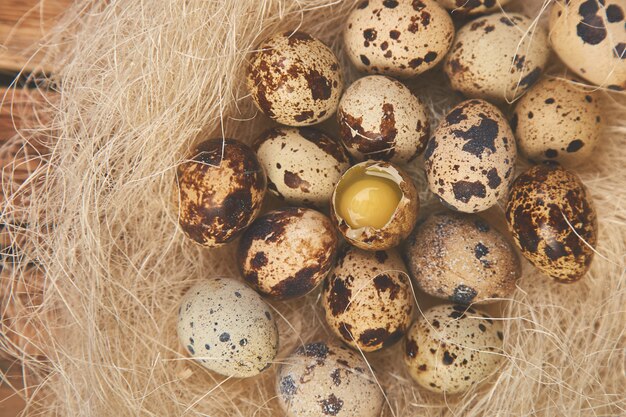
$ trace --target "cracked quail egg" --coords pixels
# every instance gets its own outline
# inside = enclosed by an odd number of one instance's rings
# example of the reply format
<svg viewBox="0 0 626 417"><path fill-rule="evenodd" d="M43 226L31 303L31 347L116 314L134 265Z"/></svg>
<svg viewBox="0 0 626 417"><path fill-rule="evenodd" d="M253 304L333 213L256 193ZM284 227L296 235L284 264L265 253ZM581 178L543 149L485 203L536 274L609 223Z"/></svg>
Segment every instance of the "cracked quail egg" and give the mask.
<svg viewBox="0 0 626 417"><path fill-rule="evenodd" d="M334 268L325 281L322 296L322 300L326 321L332 331L347 344L363 351L374 351L392 345L403 336L410 323L413 309L413 296L408 274L400 256L395 250L371 252L364 251L356 248L349 248L340 255Z"/></svg>
<svg viewBox="0 0 626 417"><path fill-rule="evenodd" d="M257 375L271 365L277 353L278 343L278 332L275 320L270 308L258 294L241 282L227 278L212 278L200 282L189 289L181 301L177 329L180 343L197 363L210 370L223 375L241 378Z"/></svg>
<svg viewBox="0 0 626 417"><path fill-rule="evenodd" d="M377 417L381 414L384 397L365 360L357 353L352 351L346 347L324 342L313 342L299 347L288 357L283 362L278 371L276 389L280 405L288 417L313 417L324 416L347 417Z"/></svg>
<svg viewBox="0 0 626 417"><path fill-rule="evenodd" d="M189 160L184 162L178 167L177 174L178 187L174 190L175 198L178 202L178 214L180 227L188 238L202 245L209 247L221 246L231 241L257 217L260 211L266 189L266 177L263 169L253 151L246 145L236 140L218 138L202 142L193 151Z"/></svg>
<svg viewBox="0 0 626 417"><path fill-rule="evenodd" d="M279 123L290 126L306 126L319 123L331 117L336 110L343 87L341 70L335 54L322 42L303 32L283 32L275 35L262 43L252 57L248 75L247 84L255 104L264 114Z"/></svg>
<svg viewBox="0 0 626 417"><path fill-rule="evenodd" d="M331 199L331 218L342 235L354 246L367 250L384 250L396 246L409 235L416 222L419 208L419 199L416 188L411 179L404 171L390 163L375 161L366 161L355 165L346 171L336 186Z"/></svg>
<svg viewBox="0 0 626 417"><path fill-rule="evenodd" d="M498 369L502 359L503 334L501 322L493 319L487 314L471 307L447 304L433 307L425 312L411 327L406 336L404 356L405 363L412 378L422 387L430 391L449 395L462 393L486 379Z"/></svg>

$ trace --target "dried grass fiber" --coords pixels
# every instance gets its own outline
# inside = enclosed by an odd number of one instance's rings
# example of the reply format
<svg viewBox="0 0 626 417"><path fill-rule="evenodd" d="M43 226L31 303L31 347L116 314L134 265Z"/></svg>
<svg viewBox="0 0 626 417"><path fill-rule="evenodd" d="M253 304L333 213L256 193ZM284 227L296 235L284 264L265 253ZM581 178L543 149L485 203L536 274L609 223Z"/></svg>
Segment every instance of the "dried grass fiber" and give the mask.
<svg viewBox="0 0 626 417"><path fill-rule="evenodd" d="M200 249L183 238L170 200L176 168L197 138L222 134L250 142L268 122L254 110L244 87L244 74L250 51L265 36L278 30L303 29L329 43L341 55L349 82L356 76L343 55L339 32L354 1L310 0L155 0L77 1L45 45L46 60L61 69L49 79L60 92L45 123L30 133L54 139L47 163L39 168L41 182L28 210L28 232L35 241L27 256L42 263L46 277L41 305L22 314L46 322L41 349L48 351L48 361L3 339L3 349L22 358L28 374L41 384L23 393L29 397L28 415L65 416L280 416L273 388L275 368L249 380L227 380L207 372L185 357L175 336L176 309L182 293L195 282L216 275L237 276L232 247L215 250ZM599 215L600 237L593 269L583 281L572 285L558 285L526 264L515 297L494 307L504 319L506 359L501 371L486 385L459 398L443 398L426 393L411 382L400 361L401 346L367 356L388 396L385 416L617 416L626 414L626 283L624 279L626 231L626 102L621 94L602 92L608 127L595 157L578 170L594 199ZM281 345L278 362L301 342L332 337L323 322L316 293L303 300L273 305L285 318L279 322ZM410 84L413 91L428 100L436 118L460 98L450 93L438 68ZM528 0L515 5L536 17L549 2ZM412 168L424 201L429 201L420 161ZM17 214L17 203L2 212L4 223ZM555 77L565 75L557 62L548 72ZM434 301L417 293L421 309ZM13 276L18 281L27 279L17 267ZM503 218L496 209L491 218ZM333 131L331 122L321 127Z"/></svg>

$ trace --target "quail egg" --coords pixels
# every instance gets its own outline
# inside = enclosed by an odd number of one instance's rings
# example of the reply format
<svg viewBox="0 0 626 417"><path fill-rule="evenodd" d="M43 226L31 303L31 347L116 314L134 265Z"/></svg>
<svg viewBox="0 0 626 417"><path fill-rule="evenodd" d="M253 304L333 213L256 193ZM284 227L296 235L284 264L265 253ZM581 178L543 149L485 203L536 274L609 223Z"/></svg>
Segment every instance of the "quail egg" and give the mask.
<svg viewBox="0 0 626 417"><path fill-rule="evenodd" d="M520 153L530 160L536 162L552 160L567 166L574 166L589 160L599 140L602 126L601 112L597 95L564 79L545 79L536 84L518 102L511 121Z"/></svg>
<svg viewBox="0 0 626 417"><path fill-rule="evenodd" d="M432 0L413 1L403 0L366 0L359 3L348 17L344 34L344 38L347 54L357 69L364 72L384 74L402 78L416 76L433 67L444 58L454 38L454 25L448 13L440 6Z"/></svg>
<svg viewBox="0 0 626 417"><path fill-rule="evenodd" d="M322 208L326 208L336 184L345 170L350 166L349 158L341 145L324 133L313 128L289 128L279 127L266 132L259 137L255 143L257 155L268 176L268 188L271 193L291 204L302 204Z"/></svg>
<svg viewBox="0 0 626 417"><path fill-rule="evenodd" d="M511 0L437 0L440 5L451 11L452 15L472 15L492 12L501 10L501 7L507 4Z"/></svg>
<svg viewBox="0 0 626 417"><path fill-rule="evenodd" d="M321 122L331 117L336 110L343 87L342 75L338 60L332 51L322 42L303 32L286 32L277 34L262 43L252 58L247 80L247 84L255 104L264 114L279 123L290 126L307 126Z"/></svg>
<svg viewBox="0 0 626 417"><path fill-rule="evenodd" d="M266 176L254 152L246 145L236 140L219 138L204 141L195 148L189 159L178 167L177 174L178 187L174 189L175 197L178 202L178 215L180 227L188 238L202 245L209 247L221 246L231 241L256 218L260 211L266 189Z"/></svg>
<svg viewBox="0 0 626 417"><path fill-rule="evenodd" d="M365 360L357 353L343 346L321 342L316 342L300 346L289 357L284 360L278 371L276 389L280 405L288 417L312 417L325 416L348 417L378 417L381 413L384 399L383 394L371 373Z"/></svg>
<svg viewBox="0 0 626 417"><path fill-rule="evenodd" d="M555 1L550 16L550 40L553 48L561 60L575 73L579 76L598 86L620 91L626 89L626 32L625 28L626 0L572 0L564 1Z"/></svg>
<svg viewBox="0 0 626 417"><path fill-rule="evenodd" d="M270 366L277 354L278 342L278 332L276 323L269 307L260 296L241 282L227 278L212 278L200 282L187 291L180 304L177 330L180 343L197 363L210 370L222 375L241 378L257 375Z"/></svg>
<svg viewBox="0 0 626 417"><path fill-rule="evenodd" d="M543 272L560 282L574 282L583 277L591 265L598 234L595 210L583 184L577 175L553 163L535 166L520 175L512 185L506 209L506 217L510 231L522 253L531 263Z"/></svg>
<svg viewBox="0 0 626 417"><path fill-rule="evenodd" d="M405 258L410 271L420 289L433 296L446 299L456 303L466 304L487 302L491 299L509 297L514 290L516 281L520 275L520 263L513 247L498 231L478 215L467 215L451 212L434 213L417 227L409 238L405 250Z"/></svg>
<svg viewBox="0 0 626 417"><path fill-rule="evenodd" d="M459 31L450 53L445 60L444 69L454 89L459 91L468 97L488 99L501 102L506 101L514 101L538 80L549 58L549 50L546 30L539 26L533 26L533 20L517 13L497 13L468 22Z"/></svg>
<svg viewBox="0 0 626 417"><path fill-rule="evenodd" d="M332 267L338 244L336 233L329 218L313 209L291 207L272 211L256 220L244 233L239 243L238 262L244 279L261 294L276 299L286 299L302 296L312 291L325 277Z"/></svg>
<svg viewBox="0 0 626 417"><path fill-rule="evenodd" d="M337 114L341 138L349 153L360 162L366 159L386 160L399 164L406 164L423 152L428 138L430 126L427 108L421 100L412 94L410 90L401 83L389 77L376 75L362 78L356 81L346 90L340 102Z"/></svg>
<svg viewBox="0 0 626 417"><path fill-rule="evenodd" d="M453 210L471 213L485 210L495 205L500 197L505 195L511 182L516 156L516 146L513 134L506 119L496 107L482 100L475 99L460 103L447 114L430 139L424 154L426 171L431 191L440 199L442 203Z"/></svg>
<svg viewBox="0 0 626 417"><path fill-rule="evenodd" d="M416 222L419 208L419 199L416 188L409 176L399 168L387 162L367 161L355 165L346 171L335 188L331 201L331 218L342 235L353 245L366 250L384 250L396 246L409 235Z"/></svg>
<svg viewBox="0 0 626 417"><path fill-rule="evenodd" d="M408 274L403 261L396 250L369 252L354 248L349 248L339 257L337 264L324 283L322 300L326 321L333 332L347 344L362 351L374 351L395 343L403 336L410 323L413 306L413 296Z"/></svg>
<svg viewBox="0 0 626 417"><path fill-rule="evenodd" d="M422 387L430 391L449 395L462 393L479 384L497 370L502 358L503 335L501 322L493 319L485 313L467 306L446 304L434 307L426 311L410 328L406 337L404 359L411 377Z"/></svg>

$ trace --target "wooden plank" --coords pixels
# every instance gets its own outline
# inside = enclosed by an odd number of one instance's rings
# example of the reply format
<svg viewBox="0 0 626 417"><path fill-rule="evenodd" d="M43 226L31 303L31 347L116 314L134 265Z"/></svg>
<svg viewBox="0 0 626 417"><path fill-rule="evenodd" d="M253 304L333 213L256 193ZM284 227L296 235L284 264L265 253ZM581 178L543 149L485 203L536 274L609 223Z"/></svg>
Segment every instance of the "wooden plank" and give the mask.
<svg viewBox="0 0 626 417"><path fill-rule="evenodd" d="M16 361L6 360L0 360L0 416L5 417L17 417L24 408L25 404L24 400L18 395L15 393L14 389L20 389L23 387L22 370L20 365Z"/></svg>
<svg viewBox="0 0 626 417"><path fill-rule="evenodd" d="M41 59L41 54L33 56L40 41L55 23L60 15L70 5L72 0L0 0L0 71L16 72L24 69L28 72L41 70L38 59ZM44 73L53 70L53 68L43 68Z"/></svg>

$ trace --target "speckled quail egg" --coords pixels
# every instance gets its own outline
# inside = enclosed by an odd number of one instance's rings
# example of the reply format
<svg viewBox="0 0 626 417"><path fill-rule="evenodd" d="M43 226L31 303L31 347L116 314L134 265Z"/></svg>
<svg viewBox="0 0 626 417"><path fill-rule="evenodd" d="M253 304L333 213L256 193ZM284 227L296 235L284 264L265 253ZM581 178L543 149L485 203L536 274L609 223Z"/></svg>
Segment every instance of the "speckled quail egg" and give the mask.
<svg viewBox="0 0 626 417"><path fill-rule="evenodd" d="M277 34L261 43L251 60L247 81L248 88L256 105L265 115L282 124L290 126L307 126L321 122L331 117L336 110L343 87L342 75L338 60L332 51L322 42L303 32L286 32Z"/></svg>
<svg viewBox="0 0 626 417"><path fill-rule="evenodd" d="M250 377L258 374L270 366L277 353L278 343L278 332L275 320L268 306L258 294L241 282L227 278L213 278L200 282L189 289L181 301L177 328L179 340L191 357L202 366L221 375L236 377Z"/></svg>
<svg viewBox="0 0 626 417"><path fill-rule="evenodd" d="M593 84L615 90L626 90L626 32L625 28L626 0L571 0L565 1L559 0L554 3L550 16L550 40L553 48L562 61L575 73Z"/></svg>
<svg viewBox="0 0 626 417"><path fill-rule="evenodd" d="M434 307L426 311L410 328L406 337L404 359L411 377L421 386L430 391L451 395L465 392L473 386L481 383L497 370L502 358L503 335L501 322L493 319L485 313L470 307L446 304Z"/></svg>
<svg viewBox="0 0 626 417"><path fill-rule="evenodd" d="M518 148L521 154L533 162L553 160L567 166L574 166L589 160L600 138L602 123L599 99L595 93L564 79L543 79L532 88L518 101L511 123L517 140Z"/></svg>
<svg viewBox="0 0 626 417"><path fill-rule="evenodd" d="M317 287L332 268L337 249L338 241L333 225L328 217L312 209L291 207L272 211L257 219L244 233L240 241L238 251L238 262L244 279L261 294L276 299L285 299L303 296Z"/></svg>
<svg viewBox="0 0 626 417"><path fill-rule="evenodd" d="M482 100L471 100L460 103L445 116L429 141L424 155L426 171L430 188L445 206L454 210L471 213L485 210L495 205L500 197L505 195L511 182L516 158L516 146L513 134L507 120L496 107Z"/></svg>
<svg viewBox="0 0 626 417"><path fill-rule="evenodd" d="M190 158L179 166L177 172L178 187L174 190L175 198L178 202L178 214L180 227L187 236L197 243L209 247L221 246L232 240L258 216L266 190L266 176L255 154L247 145L233 139L210 139L199 144L193 151Z"/></svg>
<svg viewBox="0 0 626 417"><path fill-rule="evenodd" d="M433 214L422 223L418 225L408 240L405 250L405 258L410 271L420 289L433 296L446 299L456 303L466 304L487 302L491 299L509 297L514 290L516 281L520 274L520 263L513 247L501 234L481 217L474 215L466 215L447 211Z"/></svg>
<svg viewBox="0 0 626 417"><path fill-rule="evenodd" d="M512 185L506 209L506 218L511 232L523 255L535 266L543 272L560 282L573 282L583 277L591 265L598 234L595 210L583 184L577 175L553 163L535 166L520 175Z"/></svg>
<svg viewBox="0 0 626 417"><path fill-rule="evenodd" d="M449 49L454 37L454 26L450 17L444 9L432 0L413 1L403 0L365 0L360 3L348 17L344 34L344 41L348 55L358 70L370 73L384 74L402 78L416 76L433 67L444 58Z"/></svg>
<svg viewBox="0 0 626 417"><path fill-rule="evenodd" d="M381 412L384 398L381 390L371 374L365 361L358 353L352 351L346 347L324 342L316 342L300 346L283 362L278 371L276 389L280 405L288 417L313 417L324 416L347 417L378 417Z"/></svg>
<svg viewBox="0 0 626 417"><path fill-rule="evenodd" d="M354 246L367 250L384 250L396 246L409 235L416 222L419 208L419 199L416 188L408 174L389 162L366 161L355 165L346 171L336 186L331 199L331 218L342 235Z"/></svg>
<svg viewBox="0 0 626 417"><path fill-rule="evenodd" d="M451 11L452 15L472 15L485 13L489 13L501 10L501 7L507 4L511 0L437 0L442 6Z"/></svg>
<svg viewBox="0 0 626 417"><path fill-rule="evenodd" d="M311 128L289 128L279 127L265 132L256 141L254 146L258 157L268 176L268 188L270 192L289 203L294 204L301 204L326 208L336 184L345 170L349 168L350 164L348 156L340 144L321 131Z"/></svg>
<svg viewBox="0 0 626 417"><path fill-rule="evenodd" d="M401 83L389 77L376 75L362 78L354 82L343 95L338 108L337 115L342 142L352 156L360 162L366 159L387 160L401 165L410 162L423 152L428 138L430 126L427 109L420 99Z"/></svg>
<svg viewBox="0 0 626 417"><path fill-rule="evenodd" d="M369 252L354 248L349 248L340 255L337 264L325 281L322 296L322 300L326 321L333 332L347 344L363 351L375 351L397 342L404 334L410 323L413 306L413 297L408 273L400 256L395 250L385 251Z"/></svg>
<svg viewBox="0 0 626 417"><path fill-rule="evenodd" d="M489 99L501 102L515 100L538 80L549 58L549 50L546 30L541 27L531 27L534 21L518 13L497 13L469 22L460 29L450 53L445 60L444 69L454 89L469 97Z"/></svg>

